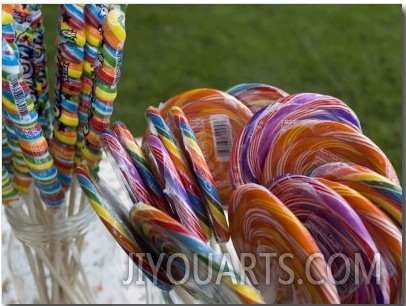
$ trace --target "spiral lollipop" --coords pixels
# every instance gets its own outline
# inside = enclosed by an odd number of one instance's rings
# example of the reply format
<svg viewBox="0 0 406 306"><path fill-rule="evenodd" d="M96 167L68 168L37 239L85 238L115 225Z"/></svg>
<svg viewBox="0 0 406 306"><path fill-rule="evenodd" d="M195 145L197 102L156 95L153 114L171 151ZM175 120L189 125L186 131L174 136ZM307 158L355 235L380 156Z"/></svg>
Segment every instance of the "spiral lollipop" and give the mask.
<svg viewBox="0 0 406 306"><path fill-rule="evenodd" d="M149 243L149 250L155 257L164 253L162 264L170 270L166 272L180 282L179 286L184 286L186 290L203 303L264 303L259 294L251 287L243 282L238 274L231 270L226 271L229 273L223 275L221 283L215 283L221 271L221 255L212 252L209 246L207 245L178 222L161 211L153 207L141 204L134 206L130 212L130 220L133 227L140 237ZM168 261L176 254L182 254L183 260L178 260ZM199 285L197 279L202 279L207 280L204 286ZM230 274L235 274L236 284L232 281ZM189 275L185 274L186 269L190 271Z"/></svg>
<svg viewBox="0 0 406 306"><path fill-rule="evenodd" d="M164 194L157 180L153 174L147 161L142 150L134 137L125 125L124 123L117 121L113 123L112 128L113 131L119 140L122 146L124 147L138 172L140 175L153 201L153 207L154 206L170 215L170 216L174 217L175 215Z"/></svg>
<svg viewBox="0 0 406 306"><path fill-rule="evenodd" d="M229 211L230 229L232 240L237 252L241 256L245 254L251 254L255 256L255 265L252 271L254 276L250 273L252 283L256 284L256 288L262 293L267 303L340 303L336 286L328 280L327 272L329 268L325 259L318 256L312 264L312 278L323 281L316 284L310 280L305 270L306 262L315 254L320 253L320 249L309 232L293 213L274 195L264 187L253 183L238 186L230 199ZM295 257L289 264L294 279L289 285L281 285L278 279L286 279L282 269L275 258L271 261L264 256L265 252L269 254L275 254L279 257L285 254L291 254Z"/></svg>
<svg viewBox="0 0 406 306"><path fill-rule="evenodd" d="M178 106L182 109L189 121L212 174L222 205L227 208L229 198L232 192L232 188L229 175L230 169L230 157L232 146L236 141L248 120L252 116L252 112L241 102L232 96L224 92L212 89L203 88L191 90L177 95L161 105L159 109L163 118L166 119L167 113L171 106Z"/></svg>
<svg viewBox="0 0 406 306"><path fill-rule="evenodd" d="M111 9L108 13L102 25L103 43L99 48L99 59L94 67L95 75L95 80L93 86L93 100L91 101L90 114L88 120L88 124L85 128L84 132L85 136L85 143L81 153L83 158L93 167L97 166L101 158L99 133L103 130L109 127L110 119L113 110L113 106L117 93L117 84L120 78L120 68L122 61L124 43L126 38L125 21L125 16L124 12L118 9ZM107 48L110 51L109 58L105 58L103 50Z"/></svg>
<svg viewBox="0 0 406 306"><path fill-rule="evenodd" d="M165 273L159 268L154 272L150 264L142 256L138 256L143 252L137 242L128 220L126 216L122 216L118 210L117 206L112 205L114 200L104 194L100 188L97 188L98 184L94 177L91 175L89 167L85 163L81 163L76 169L76 172L80 186L87 197L90 204L104 225L120 246L139 268L140 267L147 277L162 290L170 290L172 286Z"/></svg>
<svg viewBox="0 0 406 306"><path fill-rule="evenodd" d="M7 142L7 137L4 125L5 125L4 121L4 117L3 119L2 130L2 159L3 167L5 167L8 171L12 173L12 163L13 153L9 146Z"/></svg>
<svg viewBox="0 0 406 306"><path fill-rule="evenodd" d="M151 130L152 134L158 136L164 145L178 173L182 183L185 188L194 212L198 218L202 229L208 241L212 237L211 226L206 208L202 199L199 188L178 145L178 143L169 127L161 116L159 110L151 106L145 112L147 121Z"/></svg>
<svg viewBox="0 0 406 306"><path fill-rule="evenodd" d="M85 42L83 5L67 4L60 4L60 15L58 25L57 48L56 62L57 64L57 80L55 85L54 122L53 132L54 136L51 143L51 147L54 155L56 168L58 169L58 177L62 185L65 190L70 187L74 165L74 161L75 151L74 146L77 140L78 113L77 115L79 94L81 87L80 77L82 72L82 63L84 56L84 46Z"/></svg>
<svg viewBox="0 0 406 306"><path fill-rule="evenodd" d="M227 242L230 237L227 221L211 174L203 154L198 144L195 136L189 122L183 112L179 107L174 106L169 109L168 118L172 124L172 129L177 138L190 167L193 169L195 177L205 200L207 211L209 212L211 225L216 239L219 242Z"/></svg>
<svg viewBox="0 0 406 306"><path fill-rule="evenodd" d="M323 178L344 184L357 191L377 205L380 209L396 223L399 228L402 228L402 188L385 177L363 166L351 163L334 162L322 165L315 169L310 174L310 176Z"/></svg>
<svg viewBox="0 0 406 306"><path fill-rule="evenodd" d="M61 188L60 182L56 179L56 170L53 164L53 159L48 150L48 145L42 131L41 127L37 121L38 114L33 108L33 104L24 81L19 74L18 62L12 49L7 44L3 44L2 49L2 61L3 67L2 74L3 84L6 83L9 87L3 87L3 93L14 98L8 106L10 108L3 108L3 113L7 121L12 124L8 129L6 125L6 133L9 129L10 135L13 129L18 140L18 144L23 154L23 158L40 192L41 198L48 207L55 211L64 203L64 194ZM16 172L20 171L15 168Z"/></svg>
<svg viewBox="0 0 406 306"><path fill-rule="evenodd" d="M363 166L369 168L386 177L393 182L398 184L398 179L395 171L391 163L382 151L368 138L358 131L347 125L341 123L330 121L310 121L308 122L298 123L290 128L280 132L271 146L264 164L262 179L264 185L273 178L286 173L291 173L306 174L310 171L325 163L341 161L346 162L352 162Z"/></svg>
<svg viewBox="0 0 406 306"><path fill-rule="evenodd" d="M400 287L402 287L402 236L401 232L389 218L369 200L356 191L345 185L340 183L320 178L316 179L329 187L342 196L358 215L373 238L388 270L390 285L390 304L400 304L402 300Z"/></svg>
<svg viewBox="0 0 406 306"><path fill-rule="evenodd" d="M3 165L2 170L2 201L3 205L8 206L6 207L16 208L20 207L24 202L22 197L20 193L13 185L12 180L9 173Z"/></svg>
<svg viewBox="0 0 406 306"><path fill-rule="evenodd" d="M265 84L255 83L244 83L235 86L227 90L226 92L231 95L235 97L240 101L246 105L252 112L254 114L262 108L269 105L273 103L281 98L288 96L288 93L283 90L273 86Z"/></svg>
<svg viewBox="0 0 406 306"><path fill-rule="evenodd" d="M160 184L163 191L173 210L176 214L177 219L194 234L201 239L205 241L206 239L198 219L193 210L186 190L182 183L181 179L169 154L162 142L157 136L149 135L144 141L142 145L143 150L154 174Z"/></svg>
<svg viewBox="0 0 406 306"><path fill-rule="evenodd" d="M356 271L355 265L361 264L369 271L375 264L376 256L379 252L373 239L360 218L347 202L337 193L327 186L310 177L294 174L281 176L275 179L268 185L268 189L283 203L288 207L305 226L312 235L324 256L331 264L332 277L337 284L337 289L342 303L388 303L390 291L388 271L385 264L381 261L374 275L368 276L364 275L360 276ZM336 254L342 254L346 260L332 260Z"/></svg>

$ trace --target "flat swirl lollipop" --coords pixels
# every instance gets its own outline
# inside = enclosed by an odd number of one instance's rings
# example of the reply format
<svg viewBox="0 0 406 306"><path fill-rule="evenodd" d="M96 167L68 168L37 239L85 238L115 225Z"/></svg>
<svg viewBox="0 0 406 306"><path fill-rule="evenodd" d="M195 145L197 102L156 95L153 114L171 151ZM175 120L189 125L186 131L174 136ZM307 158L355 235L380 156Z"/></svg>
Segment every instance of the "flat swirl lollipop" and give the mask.
<svg viewBox="0 0 406 306"><path fill-rule="evenodd" d="M117 121L113 123L112 128L113 131L119 140L122 146L124 147L138 172L140 175L153 201L153 207L154 206L171 216L175 216L173 211L166 198L163 192L161 187L153 174L141 148L134 137L128 129L124 123Z"/></svg>
<svg viewBox="0 0 406 306"><path fill-rule="evenodd" d="M148 125L152 134L158 136L164 145L178 173L182 183L185 188L194 212L199 220L199 222L208 241L212 235L211 226L208 213L200 192L198 185L191 170L190 169L177 141L168 125L162 118L158 109L150 105L145 112Z"/></svg>
<svg viewBox="0 0 406 306"><path fill-rule="evenodd" d="M233 243L244 267L248 258L243 254L251 254L251 259L255 264L251 273L247 273L250 277L252 282L263 295L266 303L340 303L336 286L328 280L327 272L329 268L324 258L314 256L311 266L311 270L307 270L306 263L316 254L320 253L320 249L307 229L291 211L274 195L264 187L253 183L238 186L232 196L229 206L229 212L230 230ZM278 259L285 254L292 254L294 260L289 261L290 276L278 263ZM285 280L290 278L292 282L281 283L279 279ZM318 279L317 284L311 280ZM273 253L275 258L268 257ZM310 271L312 279L308 278Z"/></svg>
<svg viewBox="0 0 406 306"><path fill-rule="evenodd" d="M342 196L358 215L373 238L376 245L388 270L390 282L390 304L400 304L402 300L402 294L400 289L402 286L402 235L400 231L390 219L369 200L356 191L343 184L321 178L316 179L329 187Z"/></svg>
<svg viewBox="0 0 406 306"><path fill-rule="evenodd" d="M205 241L207 241L198 219L194 211L186 190L182 183L181 179L169 154L162 142L157 136L150 135L143 141L142 148L146 157L149 162L152 171L160 184L163 191L172 208L176 215L176 218L186 227L198 237Z"/></svg>
<svg viewBox="0 0 406 306"><path fill-rule="evenodd" d="M130 212L130 220L136 232L149 243L149 249L153 256L162 258L163 266L167 267L167 272L188 292L199 301L205 303L219 303L223 304L234 303L264 303L259 294L251 287L243 282L238 274L230 269L221 271L221 255L212 252L209 246L194 235L177 221L156 208L146 205L135 205ZM199 285L199 280L205 280L205 286ZM233 278L230 274L234 275L234 283ZM181 254L181 256L175 256Z"/></svg>
<svg viewBox="0 0 406 306"><path fill-rule="evenodd" d="M225 92L235 97L247 106L252 112L254 114L262 108L269 105L273 103L281 98L288 96L288 93L283 90L273 86L265 84L257 83L245 83L234 86Z"/></svg>
<svg viewBox="0 0 406 306"><path fill-rule="evenodd" d="M120 246L133 261L145 274L149 279L161 289L166 291L172 289L172 283L171 283L162 269L152 269L151 265L146 261L142 255L143 251L138 244L134 233L129 222L128 217L123 214L117 204L117 200L110 196L104 194L97 181L91 173L89 168L85 163L81 163L76 169L76 173L80 185L90 204L106 228L117 242Z"/></svg>
<svg viewBox="0 0 406 306"><path fill-rule="evenodd" d="M301 175L292 174L277 177L268 185L268 189L293 212L309 231L315 240L331 268L331 273L329 279L335 282L342 303L388 303L390 298L389 275L385 263L381 261L376 265L377 255L379 258L379 251L371 235L354 209L335 191L313 178ZM368 271L375 268L375 272L368 275L359 272L360 264Z"/></svg>
<svg viewBox="0 0 406 306"><path fill-rule="evenodd" d="M170 106L179 106L183 111L188 119L211 172L221 201L223 206L227 207L229 198L232 192L232 188L230 178L230 157L232 146L236 141L247 122L253 113L241 102L234 97L224 92L213 89L203 88L188 91L178 94L167 101L158 108L165 120Z"/></svg>
<svg viewBox="0 0 406 306"><path fill-rule="evenodd" d="M205 200L206 207L210 217L211 226L214 231L214 234L217 241L222 243L228 241L230 237L227 221L216 189L214 185L214 181L211 174L206 161L197 141L193 131L183 111L178 106L174 106L169 109L168 120L171 122L172 130L177 138L179 143L191 169L193 169L194 174L203 196Z"/></svg>
<svg viewBox="0 0 406 306"><path fill-rule="evenodd" d="M102 143L110 161L114 163L117 167L113 167L113 169L118 170L118 168L124 178L126 186L128 190L132 196L133 201L138 202L142 202L148 204L153 205L154 203L140 175L135 167L126 151L121 144L113 132L109 130L104 130L101 136Z"/></svg>
<svg viewBox="0 0 406 306"><path fill-rule="evenodd" d="M402 188L385 177L365 167L351 163L335 162L322 165L315 169L310 174L310 176L323 178L344 184L357 191L377 205L380 209L396 223L399 228L402 228Z"/></svg>
<svg viewBox="0 0 406 306"><path fill-rule="evenodd" d="M399 182L395 171L391 163L379 147L363 134L347 125L341 123L330 121L314 121L302 121L283 131L281 131L272 144L265 161L262 178L262 183L265 184L273 178L286 173L306 174L312 170L323 164L340 161L347 162L352 162L368 168L386 177L395 183Z"/></svg>

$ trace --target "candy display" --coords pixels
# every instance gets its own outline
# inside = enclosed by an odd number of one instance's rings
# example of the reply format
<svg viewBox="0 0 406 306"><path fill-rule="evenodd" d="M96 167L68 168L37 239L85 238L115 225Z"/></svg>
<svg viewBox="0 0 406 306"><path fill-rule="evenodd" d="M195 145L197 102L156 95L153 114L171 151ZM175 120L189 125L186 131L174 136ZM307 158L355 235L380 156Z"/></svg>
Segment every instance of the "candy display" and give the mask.
<svg viewBox="0 0 406 306"><path fill-rule="evenodd" d="M348 258L356 259L356 255L361 256L364 264L369 270L374 261L375 255L379 252L373 239L360 218L347 202L338 193L312 178L306 176L294 174L287 174L275 179L268 184L268 189L291 210L310 232L325 258L329 260L333 256L338 253L343 254ZM389 276L385 263L380 263L378 278L373 275L370 280L356 274L354 267L350 269L348 281L343 284L338 284L337 289L342 303L365 303L372 301L379 303L389 303ZM331 272L335 279L342 279L342 272L345 262L335 261L331 266Z"/></svg>
<svg viewBox="0 0 406 306"><path fill-rule="evenodd" d="M197 142L196 138L188 120L182 110L178 107L175 106L170 108L168 117L172 124L173 130L177 131L178 136L177 138L181 146L189 164L193 170L201 191L206 202L207 210L210 215L211 226L213 229L217 242L227 242L230 238L227 221L211 174L203 154Z"/></svg>
<svg viewBox="0 0 406 306"><path fill-rule="evenodd" d="M259 110L265 106L272 104L282 98L287 96L289 94L283 90L273 86L265 84L255 83L245 83L234 86L225 92L235 97L243 103L255 114Z"/></svg>
<svg viewBox="0 0 406 306"><path fill-rule="evenodd" d="M166 119L168 110L172 106L179 106L183 111L187 117L194 132L198 143L203 153L213 177L222 205L226 208L232 192L229 174L230 168L230 156L233 144L239 136L245 125L252 116L252 112L241 102L232 96L224 92L215 89L205 88L187 91L179 94L171 98L159 107L162 117Z"/></svg>
<svg viewBox="0 0 406 306"><path fill-rule="evenodd" d="M264 296L266 303L279 303L340 303L335 285L328 281L326 273L329 268L324 258L317 258L312 264L312 275L319 280L326 280L320 285L313 284L306 275L305 267L307 259L320 251L315 241L301 221L274 195L264 187L253 183L250 183L237 187L232 196L229 207L230 229L232 236L233 243L239 256L243 258L245 254L252 254L256 257L252 281ZM302 281L294 281L289 284L281 284L278 279L287 279L286 273L277 262L277 257L271 260L265 256L265 252L279 256L286 254L294 254L294 260L288 262L293 273L292 277Z"/></svg>
<svg viewBox="0 0 406 306"><path fill-rule="evenodd" d="M199 222L207 240L211 238L212 233L207 210L205 205L202 199L200 191L196 182L180 149L177 141L173 135L172 132L161 116L159 110L153 107L149 107L146 111L147 122L152 134L159 137L166 149L173 163L175 168L186 191L191 204L192 209L198 218Z"/></svg>

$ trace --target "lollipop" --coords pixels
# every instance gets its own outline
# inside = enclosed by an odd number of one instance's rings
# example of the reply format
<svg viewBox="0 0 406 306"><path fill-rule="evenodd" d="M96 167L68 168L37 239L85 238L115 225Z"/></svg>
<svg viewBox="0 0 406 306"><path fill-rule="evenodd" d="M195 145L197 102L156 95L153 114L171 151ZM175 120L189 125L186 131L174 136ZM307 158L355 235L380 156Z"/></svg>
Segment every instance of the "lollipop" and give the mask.
<svg viewBox="0 0 406 306"><path fill-rule="evenodd" d="M344 184L357 191L377 205L386 215L393 219L400 229L402 226L402 188L385 177L365 167L358 165L349 163L335 162L322 165L312 171L310 175L314 177L319 177Z"/></svg>
<svg viewBox="0 0 406 306"><path fill-rule="evenodd" d="M115 121L112 126L112 129L119 140L121 144L126 150L134 165L141 177L144 182L147 189L153 201L153 207L154 206L170 215L170 216L174 217L175 215L164 194L157 180L151 171L150 167L142 151L137 142L133 136L124 123Z"/></svg>
<svg viewBox="0 0 406 306"><path fill-rule="evenodd" d="M230 155L232 146L236 141L248 120L252 116L252 112L241 102L232 96L224 92L212 89L194 89L175 96L159 107L161 114L165 119L168 111L171 106L179 106L183 111L188 119L211 172L222 204L227 207L232 188L229 175L230 169Z"/></svg>
<svg viewBox="0 0 406 306"><path fill-rule="evenodd" d="M398 183L398 179L395 171L392 165L383 152L368 138L356 130L344 124L331 121L308 121L298 123L290 128L280 132L271 146L271 148L266 158L263 170L262 182L265 184L275 177L287 173L292 173L305 174L323 164L336 161L353 162L371 169L388 178L394 183Z"/></svg>
<svg viewBox="0 0 406 306"><path fill-rule="evenodd" d="M234 86L225 92L235 97L247 106L252 112L254 114L258 111L265 106L272 104L281 98L288 96L288 93L276 87L264 84L256 83L245 83Z"/></svg>
<svg viewBox="0 0 406 306"><path fill-rule="evenodd" d="M402 235L399 230L388 217L369 200L356 191L347 186L340 183L320 178L316 179L335 191L342 196L358 215L373 238L388 270L390 281L390 304L400 304L402 300L401 294L402 280Z"/></svg>
<svg viewBox="0 0 406 306"><path fill-rule="evenodd" d="M359 275L359 264L362 264L369 272L375 265L376 256L379 252L374 241L359 216L341 196L332 189L313 178L300 175L285 175L275 179L268 185L268 189L288 207L305 226L311 234L325 257L330 264L333 279L336 284L341 303L388 303L390 291L388 270L382 261L377 265L375 273L370 275ZM336 260L336 254L340 254L341 260Z"/></svg>
<svg viewBox="0 0 406 306"><path fill-rule="evenodd" d="M13 153L9 146L7 142L7 135L5 129L5 121L3 117L2 132L2 159L3 167L6 167L7 170L11 172L12 172L12 163Z"/></svg>
<svg viewBox="0 0 406 306"><path fill-rule="evenodd" d="M222 277L222 282L215 284L221 272L221 264L219 258L220 254L213 253L209 246L207 245L178 222L164 213L150 206L141 204L133 207L130 213L130 220L133 227L138 234L146 241L148 241L150 253L163 259L162 260L163 266L167 267L167 273L172 275L173 278L179 277L180 286L184 286L186 290L203 303L219 303L223 304L232 303L263 303L262 299L254 289L242 282L238 274L229 269ZM231 280L230 274L235 274L236 284ZM182 254L183 261L178 257L173 260L174 256L178 254ZM204 286L199 285L198 280L206 280Z"/></svg>
<svg viewBox="0 0 406 306"><path fill-rule="evenodd" d="M152 205L154 203L148 191L145 186L143 181L138 172L124 148L123 148L113 132L109 130L104 130L101 136L103 145L110 158L110 162L116 161L114 163L118 168L124 178L124 181L128 187L127 189L130 193L132 195L132 199L136 202L141 202Z"/></svg>
<svg viewBox="0 0 406 306"><path fill-rule="evenodd" d="M162 290L170 290L172 286L165 273L160 268L153 270L149 263L142 256L138 256L143 252L137 243L127 217L122 215L117 205L113 205L114 197L107 197L98 186L97 182L90 172L89 168L85 163L81 163L76 169L77 178L82 189L88 199L90 204L104 225L123 250L125 251L138 267L140 267L147 277Z"/></svg>
<svg viewBox="0 0 406 306"><path fill-rule="evenodd" d="M211 227L207 210L201 197L201 193L192 173L189 168L187 162L182 153L177 141L173 135L171 130L162 118L158 109L151 106L146 109L146 118L152 134L158 136L164 145L178 173L182 183L185 188L194 212L198 218L202 229L208 241L212 236Z"/></svg>
<svg viewBox="0 0 406 306"><path fill-rule="evenodd" d="M171 159L167 150L159 138L153 135L149 135L144 141L142 147L143 150L154 174L160 184L163 191L173 210L176 214L177 219L195 235L203 240L206 240L198 219L193 210L189 198L174 164Z"/></svg>
<svg viewBox="0 0 406 306"><path fill-rule="evenodd" d="M340 302L335 285L328 280L326 272L329 268L324 258L318 257L312 264L311 277L319 281L317 285L309 279L306 269L306 262L315 254L320 253L318 246L307 229L289 209L270 192L265 187L252 183L237 187L230 200L229 209L230 230L233 243L239 256L246 254L254 254L255 260L251 258L255 264L253 271L254 275L251 281L264 296L266 303L336 303ZM287 285L282 285L278 279L287 279L286 273L277 262L276 258L272 261L266 260L266 253L281 256L285 254L294 254L294 259L289 266L292 272L293 281ZM246 273L252 277L251 273Z"/></svg>
<svg viewBox="0 0 406 306"><path fill-rule="evenodd" d="M2 202L6 207L17 208L23 205L24 202L22 197L20 193L17 189L14 188L11 177L5 167L3 165L2 170Z"/></svg>
<svg viewBox="0 0 406 306"><path fill-rule="evenodd" d="M175 106L170 108L168 116L169 119L172 124L172 128L181 146L189 164L193 170L201 191L204 197L207 209L210 215L211 227L213 228L216 239L219 242L227 242L230 237L227 221L211 174L203 154L197 142L196 138L190 125L182 110L178 107Z"/></svg>

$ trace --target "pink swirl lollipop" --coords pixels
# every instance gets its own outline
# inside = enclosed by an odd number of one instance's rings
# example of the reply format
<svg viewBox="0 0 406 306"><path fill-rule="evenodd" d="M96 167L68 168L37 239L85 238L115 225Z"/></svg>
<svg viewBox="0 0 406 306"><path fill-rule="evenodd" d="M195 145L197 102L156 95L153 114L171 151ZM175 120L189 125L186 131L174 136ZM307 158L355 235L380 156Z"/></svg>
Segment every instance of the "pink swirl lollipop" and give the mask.
<svg viewBox="0 0 406 306"><path fill-rule="evenodd" d="M356 164L350 163L335 162L322 165L315 169L310 174L310 176L323 178L344 184L360 193L365 197L374 203L401 228L402 226L402 188L385 177L365 167Z"/></svg>
<svg viewBox="0 0 406 306"><path fill-rule="evenodd" d="M286 205L306 227L312 235L327 261L331 265L332 279L337 285L337 289L342 303L389 303L390 294L389 275L385 264L381 261L374 274L369 276L357 273L360 264L368 271L374 268L379 251L373 239L360 218L347 202L337 193L327 186L310 177L299 175L285 175L275 179L268 185L268 189ZM340 260L335 259L340 256Z"/></svg>
<svg viewBox="0 0 406 306"><path fill-rule="evenodd" d="M188 119L211 172L221 201L223 206L227 207L232 191L230 176L230 157L232 146L236 141L248 120L252 116L252 112L241 102L232 96L224 92L213 89L202 88L204 89L195 89L176 95L159 107L161 114L166 120L167 112L171 106L179 106L183 111Z"/></svg>
<svg viewBox="0 0 406 306"><path fill-rule="evenodd" d="M402 300L402 294L400 289L402 285L402 234L392 221L379 209L369 200L356 191L347 186L340 183L320 178L316 179L332 189L342 196L358 215L373 238L388 270L390 281L390 304L400 304Z"/></svg>
<svg viewBox="0 0 406 306"><path fill-rule="evenodd" d="M319 248L310 233L294 214L274 195L264 187L253 183L238 186L230 199L229 211L230 229L232 240L238 254L241 258L243 266L247 266L243 258L249 261L245 254L252 254L256 259L250 258L255 264L253 271L247 274L263 295L266 303L327 303L340 303L335 285L328 280L327 272L329 268L324 258L318 257L311 265L311 277L319 281L317 285L309 278L306 264L311 257L320 252ZM274 254L280 258L286 254L294 255L294 260L289 262L290 275L292 282L283 285L278 279L287 279L286 271L281 268L276 257L270 260L269 254Z"/></svg>
<svg viewBox="0 0 406 306"><path fill-rule="evenodd" d="M180 222L198 237L204 241L206 240L198 219L193 210L189 198L176 169L171 159L167 150L160 139L156 136L151 135L147 136L142 145L143 150L154 174L160 184L163 191L176 214L176 216Z"/></svg>
<svg viewBox="0 0 406 306"><path fill-rule="evenodd" d="M283 90L276 87L265 84L255 83L245 83L234 86L225 92L235 97L247 106L252 112L254 114L262 108L269 105L273 103L281 98L288 96L288 93Z"/></svg>
<svg viewBox="0 0 406 306"><path fill-rule="evenodd" d="M297 123L290 128L280 132L273 142L266 158L263 170L262 181L265 184L279 175L289 173L306 174L312 170L325 163L341 161L346 162L352 162L371 169L388 178L393 182L398 184L398 179L395 171L391 163L379 147L363 134L347 125L341 123L330 121L309 121Z"/></svg>

